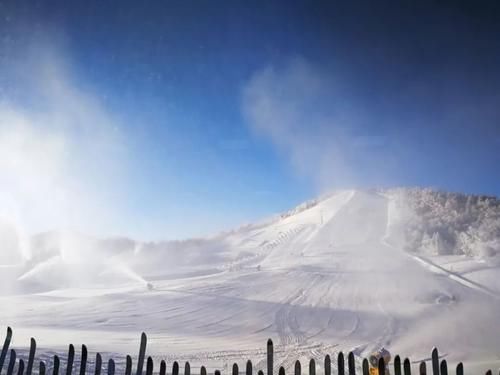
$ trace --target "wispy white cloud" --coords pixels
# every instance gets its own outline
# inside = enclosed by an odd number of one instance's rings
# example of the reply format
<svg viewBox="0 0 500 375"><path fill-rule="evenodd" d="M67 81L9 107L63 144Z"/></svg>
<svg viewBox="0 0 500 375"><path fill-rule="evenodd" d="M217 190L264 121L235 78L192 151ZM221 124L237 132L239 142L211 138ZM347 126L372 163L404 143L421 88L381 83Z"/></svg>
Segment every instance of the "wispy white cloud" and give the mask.
<svg viewBox="0 0 500 375"><path fill-rule="evenodd" d="M391 155L390 140L386 135L371 129L366 120L368 115L364 111L363 106L346 93L330 74L302 59L298 58L290 61L284 66L278 68L271 66L256 72L244 88L243 93L243 111L250 126L256 135L269 139L285 157L289 159L293 168L302 176L311 180L320 190L364 184L380 184L383 180L384 172L393 166L394 160Z"/></svg>

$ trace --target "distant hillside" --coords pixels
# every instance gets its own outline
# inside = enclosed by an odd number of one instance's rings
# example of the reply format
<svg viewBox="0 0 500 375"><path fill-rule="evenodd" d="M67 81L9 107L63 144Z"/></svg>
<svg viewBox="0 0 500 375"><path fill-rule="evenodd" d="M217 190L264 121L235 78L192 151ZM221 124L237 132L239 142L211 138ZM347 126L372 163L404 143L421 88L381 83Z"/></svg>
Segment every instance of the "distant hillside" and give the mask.
<svg viewBox="0 0 500 375"><path fill-rule="evenodd" d="M398 213L398 227L403 229L404 235L404 248L411 251L437 255L462 254L470 256L492 257L500 254L500 200L494 197L470 195L437 191L430 189L413 189L395 189L388 191L388 195L393 199L393 204Z"/></svg>

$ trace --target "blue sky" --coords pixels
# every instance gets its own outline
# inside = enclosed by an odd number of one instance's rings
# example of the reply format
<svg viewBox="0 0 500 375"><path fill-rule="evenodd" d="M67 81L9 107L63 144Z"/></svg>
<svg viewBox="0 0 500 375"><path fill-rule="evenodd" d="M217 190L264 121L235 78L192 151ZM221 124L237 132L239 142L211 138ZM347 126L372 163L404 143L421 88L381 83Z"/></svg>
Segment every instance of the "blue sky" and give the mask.
<svg viewBox="0 0 500 375"><path fill-rule="evenodd" d="M407 186L430 186L446 190L500 195L500 44L500 11L494 2L481 2L481 6L453 1L406 4L383 2L240 2L228 1L166 2L88 1L74 2L38 1L28 2L0 1L0 135L4 151L3 180L4 217L13 217L31 232L65 226L97 234L125 234L144 239L177 238L209 233L268 216L333 188Z"/></svg>

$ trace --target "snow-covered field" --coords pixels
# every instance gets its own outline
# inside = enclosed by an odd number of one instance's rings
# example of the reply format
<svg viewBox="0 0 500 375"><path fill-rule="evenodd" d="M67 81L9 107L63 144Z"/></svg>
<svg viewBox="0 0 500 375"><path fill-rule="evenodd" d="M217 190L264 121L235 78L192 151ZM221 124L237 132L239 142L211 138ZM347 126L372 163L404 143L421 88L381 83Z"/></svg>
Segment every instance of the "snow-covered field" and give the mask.
<svg viewBox="0 0 500 375"><path fill-rule="evenodd" d="M262 368L266 340L271 337L276 345L276 365L290 368L296 359L307 359L352 350L361 357L382 346L415 360L427 359L433 346L439 347L442 354L453 363L464 361L467 368L481 369L500 366L500 252L498 230L498 201L490 199L486 205L482 200L467 203L468 225L459 209L442 201L439 194L395 190L391 191L342 191L308 203L284 215L206 239L161 243L137 243L128 239L96 240L74 234L48 233L31 239L31 260L1 267L0 323L14 327L14 346L26 346L30 336L36 336L40 348L65 351L67 343L88 344L90 350L120 353L137 352L140 331L147 331L150 341L149 354L168 359L190 360L194 366L202 364L227 370L230 363L251 358ZM428 207L449 205L442 212L415 210L415 203L425 201ZM488 213L479 224L473 207L483 205ZM461 229L452 233L450 227L459 222ZM445 222L432 222L432 212ZM444 212L451 215L448 225Z"/></svg>

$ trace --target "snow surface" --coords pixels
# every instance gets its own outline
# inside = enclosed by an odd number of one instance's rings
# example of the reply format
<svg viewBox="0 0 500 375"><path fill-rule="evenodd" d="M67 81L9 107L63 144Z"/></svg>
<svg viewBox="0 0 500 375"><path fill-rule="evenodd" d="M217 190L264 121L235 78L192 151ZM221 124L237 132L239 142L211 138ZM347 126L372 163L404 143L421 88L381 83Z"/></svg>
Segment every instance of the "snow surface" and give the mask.
<svg viewBox="0 0 500 375"><path fill-rule="evenodd" d="M467 245L449 240L454 223L464 225L459 209L448 221L439 207L447 205L440 194L420 191L394 190L390 191L342 191L305 204L277 218L205 239L159 243L138 243L128 239L97 240L72 233L48 233L31 239L31 260L1 267L0 322L13 326L15 334L14 345L25 346L34 335L40 347L53 351L65 351L68 342L88 345L89 349L120 354L137 351L140 332L146 331L150 340L148 353L170 360L191 360L193 367L203 364L229 372L231 362L238 361L242 367L246 359L256 360L257 368L264 368L264 351L267 338L272 338L276 345L276 366L292 367L295 360L316 357L321 364L323 355L352 350L361 357L382 346L415 360L428 359L433 345L453 363L464 361L467 368L482 369L500 366L500 275L495 222L486 224L475 215L468 221L488 230L482 236L470 225ZM439 236L444 227L447 231L446 244L440 244ZM489 201L485 209L495 213L495 202ZM446 221L440 227L428 217ZM154 286L148 291L147 282Z"/></svg>

